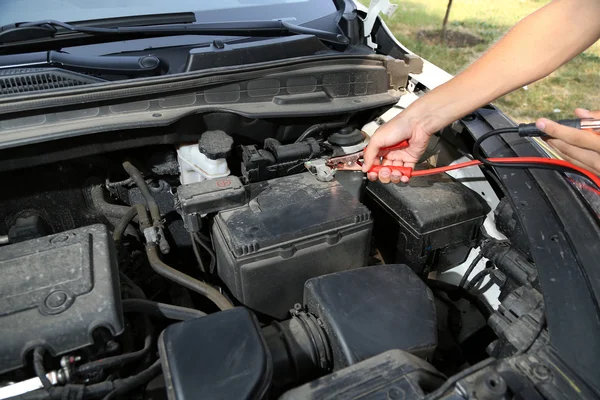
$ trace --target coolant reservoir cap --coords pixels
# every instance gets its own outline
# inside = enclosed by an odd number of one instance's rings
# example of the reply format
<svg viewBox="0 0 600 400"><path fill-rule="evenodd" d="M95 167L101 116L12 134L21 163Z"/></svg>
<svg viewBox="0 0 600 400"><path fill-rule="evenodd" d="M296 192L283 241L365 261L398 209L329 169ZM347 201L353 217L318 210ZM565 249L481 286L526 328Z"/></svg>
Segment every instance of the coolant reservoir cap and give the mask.
<svg viewBox="0 0 600 400"><path fill-rule="evenodd" d="M363 133L358 129L354 129L351 127L344 127L337 132L330 135L328 139L329 143L339 146L350 146L355 145L361 143L364 139Z"/></svg>
<svg viewBox="0 0 600 400"><path fill-rule="evenodd" d="M198 144L200 153L204 154L208 158L214 160L229 157L233 144L233 138L223 131L219 130L214 130L212 131L207 131L202 134Z"/></svg>

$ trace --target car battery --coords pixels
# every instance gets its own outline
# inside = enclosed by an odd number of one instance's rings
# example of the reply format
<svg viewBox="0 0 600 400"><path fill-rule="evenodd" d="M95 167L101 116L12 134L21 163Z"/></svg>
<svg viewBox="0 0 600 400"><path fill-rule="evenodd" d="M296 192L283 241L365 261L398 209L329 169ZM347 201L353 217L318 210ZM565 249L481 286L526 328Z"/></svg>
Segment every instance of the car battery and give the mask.
<svg viewBox="0 0 600 400"><path fill-rule="evenodd" d="M217 259L218 274L239 301L254 310L277 318L284 318L295 303L302 303L304 282L310 278L344 270L365 266L369 252L372 224L371 212L336 181L318 182L310 172L266 181L251 187L249 203L241 207L217 213L213 226L213 237Z"/></svg>

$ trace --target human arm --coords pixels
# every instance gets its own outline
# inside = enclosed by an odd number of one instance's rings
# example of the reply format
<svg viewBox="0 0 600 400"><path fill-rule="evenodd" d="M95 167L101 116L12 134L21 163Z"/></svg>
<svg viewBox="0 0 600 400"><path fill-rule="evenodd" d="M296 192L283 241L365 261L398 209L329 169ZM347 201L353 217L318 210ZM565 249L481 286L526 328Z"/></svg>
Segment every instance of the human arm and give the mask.
<svg viewBox="0 0 600 400"><path fill-rule="evenodd" d="M413 167L425 150L430 136L445 126L483 105L509 92L546 76L584 50L600 38L600 24L597 17L600 13L600 0L555 0L521 21L487 52L464 71L451 80L426 94L393 119L378 129L365 152L364 172L368 171L379 156L383 156L385 165L402 165ZM383 182L409 180L395 171L391 175L389 169L382 169L378 176ZM380 148L391 146L408 138L410 145L407 149L381 153ZM370 173L368 179L376 179L377 175Z"/></svg>

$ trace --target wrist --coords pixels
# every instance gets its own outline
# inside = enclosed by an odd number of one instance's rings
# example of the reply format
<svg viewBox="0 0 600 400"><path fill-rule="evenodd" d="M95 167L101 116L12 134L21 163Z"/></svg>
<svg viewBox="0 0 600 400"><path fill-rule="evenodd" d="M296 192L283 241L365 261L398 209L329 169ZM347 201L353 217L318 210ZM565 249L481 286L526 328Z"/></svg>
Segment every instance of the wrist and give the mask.
<svg viewBox="0 0 600 400"><path fill-rule="evenodd" d="M401 118L406 121L412 126L420 131L425 132L428 136L432 136L449 123L444 120L443 116L432 110L436 110L427 104L417 101L410 106L395 118Z"/></svg>

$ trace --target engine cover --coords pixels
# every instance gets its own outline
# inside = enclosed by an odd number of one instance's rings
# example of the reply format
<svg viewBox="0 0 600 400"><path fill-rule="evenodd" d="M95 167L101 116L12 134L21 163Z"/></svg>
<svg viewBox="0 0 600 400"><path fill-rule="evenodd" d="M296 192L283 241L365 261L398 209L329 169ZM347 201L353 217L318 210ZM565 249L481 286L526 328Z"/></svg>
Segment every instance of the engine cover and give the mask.
<svg viewBox="0 0 600 400"><path fill-rule="evenodd" d="M112 238L104 224L85 227L19 243L0 247L0 373L22 366L26 353L36 347L44 347L53 355L60 355L92 344L92 330L104 326L114 335L120 334L124 327L120 300L116 254Z"/></svg>

